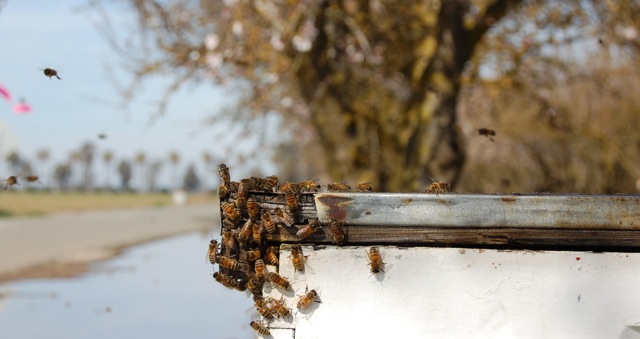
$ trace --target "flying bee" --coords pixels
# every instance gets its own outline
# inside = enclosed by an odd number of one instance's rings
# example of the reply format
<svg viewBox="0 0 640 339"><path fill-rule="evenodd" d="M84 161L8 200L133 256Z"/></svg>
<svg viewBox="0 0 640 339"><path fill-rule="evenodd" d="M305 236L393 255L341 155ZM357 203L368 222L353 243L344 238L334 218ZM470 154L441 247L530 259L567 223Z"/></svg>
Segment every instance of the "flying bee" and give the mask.
<svg viewBox="0 0 640 339"><path fill-rule="evenodd" d="M222 201L220 204L224 215L234 222L238 220L240 217L240 215L237 209L233 204L226 201Z"/></svg>
<svg viewBox="0 0 640 339"><path fill-rule="evenodd" d="M300 240L306 239L307 238L317 231L320 227L320 226L317 219L313 219L309 221L308 225L307 225L299 230L296 234Z"/></svg>
<svg viewBox="0 0 640 339"><path fill-rule="evenodd" d="M271 298L270 297L269 302L270 304L271 302L272 308L277 314L283 318L287 318L291 315L291 311L284 303L283 299L279 300L279 301L275 299Z"/></svg>
<svg viewBox="0 0 640 339"><path fill-rule="evenodd" d="M243 259L241 260L249 262L253 262L257 260L261 257L261 254L260 249L256 248L253 249L245 251L242 255Z"/></svg>
<svg viewBox="0 0 640 339"><path fill-rule="evenodd" d="M267 275L268 280L277 286L285 290L290 290L291 286L287 279L274 272L268 272Z"/></svg>
<svg viewBox="0 0 640 339"><path fill-rule="evenodd" d="M344 230L343 227L343 223L339 223L336 219L332 219L330 225L330 229L335 242L339 245L343 244L345 236Z"/></svg>
<svg viewBox="0 0 640 339"><path fill-rule="evenodd" d="M105 139L107 138L107 134L103 133L99 133L101 134L98 134L98 138L101 139Z"/></svg>
<svg viewBox="0 0 640 339"><path fill-rule="evenodd" d="M42 71L44 71L45 76L49 77L51 80L51 77L55 76L56 78L61 79L58 75L58 72L55 70L50 68L46 68Z"/></svg>
<svg viewBox="0 0 640 339"><path fill-rule="evenodd" d="M309 291L308 292L308 287L305 294L300 297L296 305L299 310L304 310L306 309L314 302L318 295L316 291L313 289Z"/></svg>
<svg viewBox="0 0 640 339"><path fill-rule="evenodd" d="M356 185L356 190L359 192L371 192L374 190L369 182L361 182Z"/></svg>
<svg viewBox="0 0 640 339"><path fill-rule="evenodd" d="M384 272L383 268L382 268L385 263L382 260L378 247L374 246L373 245L367 253L369 261L368 267L369 266L371 266L370 271L372 273L377 275L380 271Z"/></svg>
<svg viewBox="0 0 640 339"><path fill-rule="evenodd" d="M224 256L220 255L217 259L218 259L218 264L222 267L235 271L239 271L243 270L243 268L241 264L237 261L231 258Z"/></svg>
<svg viewBox="0 0 640 339"><path fill-rule="evenodd" d="M274 246L270 246L266 248L265 261L271 265L278 266L279 264L278 254L279 252L278 248Z"/></svg>
<svg viewBox="0 0 640 339"><path fill-rule="evenodd" d="M297 196L291 189L287 189L284 191L286 202L287 207L291 212L295 212L299 207Z"/></svg>
<svg viewBox="0 0 640 339"><path fill-rule="evenodd" d="M5 179L5 185L3 190L6 190L8 187L19 184L18 181L18 179L19 175L15 176L9 176L9 177Z"/></svg>
<svg viewBox="0 0 640 339"><path fill-rule="evenodd" d="M332 184L328 184L327 188L328 192L342 192L351 190L351 188L348 184L340 183L334 183Z"/></svg>
<svg viewBox="0 0 640 339"><path fill-rule="evenodd" d="M243 243L245 244L250 240L253 230L254 226L253 228L254 223L251 219L247 219L247 220L242 227L238 233L238 240Z"/></svg>
<svg viewBox="0 0 640 339"><path fill-rule="evenodd" d="M224 163L219 165L218 166L218 172L223 183L224 183L228 186L230 182L230 174L229 169Z"/></svg>
<svg viewBox="0 0 640 339"><path fill-rule="evenodd" d="M304 256L303 255L301 246L297 244L293 244L292 246L291 244L291 253L292 263L295 271L300 271L300 272L304 271L304 262L306 261L306 257Z"/></svg>
<svg viewBox="0 0 640 339"><path fill-rule="evenodd" d="M480 128L478 131L480 135L483 135L487 137L493 142L495 140L491 137L496 136L496 132L494 130L485 128Z"/></svg>
<svg viewBox="0 0 640 339"><path fill-rule="evenodd" d="M261 214L262 224L269 233L275 233L277 229L276 224L273 219L270 212L268 210L264 209L261 212Z"/></svg>
<svg viewBox="0 0 640 339"><path fill-rule="evenodd" d="M228 256L238 251L238 243L234 235L234 231L230 229L224 228L222 234L222 242L224 245L225 252L224 254Z"/></svg>
<svg viewBox="0 0 640 339"><path fill-rule="evenodd" d="M309 192L314 191L312 192L317 192L319 191L321 187L316 181L310 180L306 180L301 182L297 185L300 187L300 191L303 192Z"/></svg>
<svg viewBox="0 0 640 339"><path fill-rule="evenodd" d="M257 277L262 277L260 278L266 279L266 269L264 261L261 259L256 259L254 265L255 273Z"/></svg>
<svg viewBox="0 0 640 339"><path fill-rule="evenodd" d="M294 219L292 215L287 211L281 208L276 208L275 213L276 224L280 223L288 227L291 227L294 223Z"/></svg>
<svg viewBox="0 0 640 339"><path fill-rule="evenodd" d="M213 278L218 282L224 286L231 289L235 289L240 291L244 291L245 289L238 281L222 273L218 272L214 272L213 274Z"/></svg>
<svg viewBox="0 0 640 339"><path fill-rule="evenodd" d="M266 336L270 336L271 334L269 330L266 326L259 322L256 321L252 321L251 320L250 325L254 331L261 335Z"/></svg>
<svg viewBox="0 0 640 339"><path fill-rule="evenodd" d="M254 275L248 280L247 281L245 286L248 291L254 295L254 297L262 296L262 289L266 278L262 278L256 275Z"/></svg>
<svg viewBox="0 0 640 339"><path fill-rule="evenodd" d="M247 209L250 219L254 220L255 222L258 218L260 213L260 209L256 201L253 197L249 197L247 200Z"/></svg>
<svg viewBox="0 0 640 339"><path fill-rule="evenodd" d="M39 182L39 177L35 175L30 175L25 178L27 182Z"/></svg>
<svg viewBox="0 0 640 339"><path fill-rule="evenodd" d="M218 243L216 240L212 239L209 244L208 255L208 259L211 264L215 264L217 263L218 251Z"/></svg>
<svg viewBox="0 0 640 339"><path fill-rule="evenodd" d="M278 181L278 176L272 175L273 176L268 176L265 180L263 187L264 191L267 192L272 192L274 188L275 186L276 188Z"/></svg>
<svg viewBox="0 0 640 339"><path fill-rule="evenodd" d="M435 194L450 192L450 185L447 183L443 182L439 182L432 179L434 182L426 187L425 189L425 193L437 193Z"/></svg>

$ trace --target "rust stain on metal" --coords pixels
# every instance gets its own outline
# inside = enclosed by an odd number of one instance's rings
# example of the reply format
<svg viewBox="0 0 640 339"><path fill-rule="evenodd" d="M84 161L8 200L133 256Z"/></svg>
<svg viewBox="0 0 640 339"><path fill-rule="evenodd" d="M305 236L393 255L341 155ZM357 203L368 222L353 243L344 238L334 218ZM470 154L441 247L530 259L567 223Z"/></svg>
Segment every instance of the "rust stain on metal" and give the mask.
<svg viewBox="0 0 640 339"><path fill-rule="evenodd" d="M512 203L516 202L516 198L512 197L504 197L500 199L506 203Z"/></svg>
<svg viewBox="0 0 640 339"><path fill-rule="evenodd" d="M330 195L325 195L317 199L320 203L328 208L328 214L331 219L342 220L346 220L346 214L349 203L354 200L352 198Z"/></svg>
<svg viewBox="0 0 640 339"><path fill-rule="evenodd" d="M409 204L413 202L413 199L411 198L405 198L407 199L403 199L402 202L402 203L407 204Z"/></svg>

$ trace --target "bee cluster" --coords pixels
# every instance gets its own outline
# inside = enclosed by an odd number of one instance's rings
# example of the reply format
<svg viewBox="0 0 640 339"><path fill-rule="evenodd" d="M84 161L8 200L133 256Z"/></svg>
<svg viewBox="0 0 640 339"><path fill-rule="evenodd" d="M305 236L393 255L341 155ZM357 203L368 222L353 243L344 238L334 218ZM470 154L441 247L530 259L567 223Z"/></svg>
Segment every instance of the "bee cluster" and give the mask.
<svg viewBox="0 0 640 339"><path fill-rule="evenodd" d="M321 190L321 186L315 181L307 180L298 183L288 182L280 182L277 176L262 178L253 177L235 182L231 180L229 169L226 165L222 164L217 167L222 182L218 189L222 219L221 241L211 240L208 253L209 263L218 265L218 271L213 274L214 280L228 288L253 294L256 309L265 320L272 320L276 318L288 319L291 315L291 309L286 306L284 300L263 297L263 288L266 282L283 291L292 291L291 286L287 278L281 276L275 271L268 272L268 264L278 268L280 236L285 235L301 240L325 239L325 234L320 234L324 227L338 245L342 245L346 238L342 222L333 219L328 225L321 225L317 218L313 194ZM296 271L303 271L306 258L298 244L291 244L291 260ZM318 297L316 290L307 290L304 295L300 296L295 305L298 310L306 310ZM327 184L327 191L332 192L350 191L352 187L343 183ZM260 322L252 321L249 325L259 334L268 335L269 329ZM357 192L373 192L370 183L361 183L356 186Z"/></svg>

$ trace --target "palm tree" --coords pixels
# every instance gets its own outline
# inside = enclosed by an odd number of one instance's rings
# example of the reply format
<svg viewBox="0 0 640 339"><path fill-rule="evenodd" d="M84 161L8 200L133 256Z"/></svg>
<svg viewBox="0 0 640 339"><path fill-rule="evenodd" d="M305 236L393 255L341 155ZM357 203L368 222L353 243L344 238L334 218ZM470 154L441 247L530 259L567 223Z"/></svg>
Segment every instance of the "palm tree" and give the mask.
<svg viewBox="0 0 640 339"><path fill-rule="evenodd" d="M87 191L91 189L93 179L92 164L95 151L95 146L90 142L85 142L82 146L80 150L80 160L83 166L82 185L83 190Z"/></svg>
<svg viewBox="0 0 640 339"><path fill-rule="evenodd" d="M109 190L111 189L111 180L110 178L112 170L111 169L111 163L113 159L113 152L108 150L103 153L102 159L104 164L105 170L106 179L105 188Z"/></svg>
<svg viewBox="0 0 640 339"><path fill-rule="evenodd" d="M73 173L78 173L77 169L78 165L82 160L82 155L80 151L73 151L69 154L67 163L70 168L69 173L69 177L65 179L65 190L72 187L76 188L79 187L79 181L78 184L74 184L75 179L73 179ZM65 170L64 168L61 168L61 172L62 171Z"/></svg>
<svg viewBox="0 0 640 339"><path fill-rule="evenodd" d="M21 169L22 160L18 153L16 151L12 151L6 158L10 165L11 169L12 175L18 175Z"/></svg>
<svg viewBox="0 0 640 339"><path fill-rule="evenodd" d="M40 163L39 168L39 176L43 178L48 178L47 176L47 172L45 167L45 163L50 159L50 153L48 149L44 148L41 149L36 152L36 156L37 158Z"/></svg>
<svg viewBox="0 0 640 339"><path fill-rule="evenodd" d="M130 162L126 160L123 159L118 166L118 172L120 176L121 182L121 189L125 191L129 190L129 184L132 174L132 167Z"/></svg>
<svg viewBox="0 0 640 339"><path fill-rule="evenodd" d="M180 155L178 151L172 150L169 154L169 160L171 164L172 168L172 183L177 186L179 186L177 176L177 166L180 160Z"/></svg>
<svg viewBox="0 0 640 339"><path fill-rule="evenodd" d="M144 191L144 182L145 174L144 167L146 160L146 156L144 152L139 150L135 156L134 161L136 165L139 179L139 191Z"/></svg>

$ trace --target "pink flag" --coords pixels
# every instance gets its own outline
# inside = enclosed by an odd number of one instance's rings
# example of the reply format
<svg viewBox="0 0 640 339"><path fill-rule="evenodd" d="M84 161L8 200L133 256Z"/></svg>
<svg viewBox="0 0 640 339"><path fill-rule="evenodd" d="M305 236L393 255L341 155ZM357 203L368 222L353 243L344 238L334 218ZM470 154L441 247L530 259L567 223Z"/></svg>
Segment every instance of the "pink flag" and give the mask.
<svg viewBox="0 0 640 339"><path fill-rule="evenodd" d="M13 108L15 113L20 114L27 114L31 113L32 109L31 105L28 104L23 101L19 102L20 103L15 104Z"/></svg>
<svg viewBox="0 0 640 339"><path fill-rule="evenodd" d="M11 103L12 99L10 92L0 84L0 96L4 97L9 103L10 101Z"/></svg>

